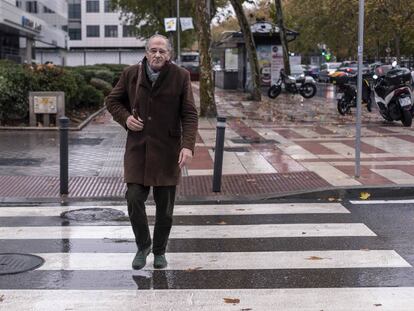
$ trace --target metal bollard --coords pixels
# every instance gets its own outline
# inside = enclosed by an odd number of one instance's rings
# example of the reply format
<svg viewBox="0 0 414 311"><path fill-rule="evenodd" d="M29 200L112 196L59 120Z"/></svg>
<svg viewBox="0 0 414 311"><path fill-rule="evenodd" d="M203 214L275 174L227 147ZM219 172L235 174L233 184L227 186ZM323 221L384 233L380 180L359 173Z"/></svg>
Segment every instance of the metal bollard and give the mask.
<svg viewBox="0 0 414 311"><path fill-rule="evenodd" d="M69 119L64 116L59 118L60 145L60 195L67 195L69 191L68 190L68 175L69 177L68 168L68 133Z"/></svg>
<svg viewBox="0 0 414 311"><path fill-rule="evenodd" d="M226 117L217 117L216 134L215 157L214 162L213 185L213 192L220 192L221 190L222 165L223 163L224 142L226 123Z"/></svg>

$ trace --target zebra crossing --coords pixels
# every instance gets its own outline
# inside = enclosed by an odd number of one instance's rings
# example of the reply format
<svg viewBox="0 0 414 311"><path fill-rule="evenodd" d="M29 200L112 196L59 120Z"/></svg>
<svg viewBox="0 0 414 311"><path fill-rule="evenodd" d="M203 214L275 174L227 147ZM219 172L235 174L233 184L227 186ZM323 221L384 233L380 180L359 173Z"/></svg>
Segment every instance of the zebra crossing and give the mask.
<svg viewBox="0 0 414 311"><path fill-rule="evenodd" d="M60 213L97 208L109 208L126 213L126 206L107 203L103 206L98 204L63 206L0 206L0 253L29 253L44 258L44 264L35 270L13 275L0 275L0 310L288 310L344 310L414 310L414 285L410 277L414 275L411 264L381 236L362 221L350 204L299 202L297 203L213 205L180 205L175 207L173 227L167 251L168 267L161 270L153 269L151 254L145 268L139 271L131 271L131 262L136 250L132 230L126 217L119 219L85 221L62 219ZM153 226L155 211L153 206L148 206L149 221Z"/></svg>

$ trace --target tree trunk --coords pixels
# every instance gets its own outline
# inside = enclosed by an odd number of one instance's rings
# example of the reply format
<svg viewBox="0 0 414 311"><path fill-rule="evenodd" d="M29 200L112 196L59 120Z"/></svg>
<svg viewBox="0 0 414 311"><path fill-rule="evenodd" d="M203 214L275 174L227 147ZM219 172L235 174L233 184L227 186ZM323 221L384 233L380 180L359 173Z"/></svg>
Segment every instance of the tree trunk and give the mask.
<svg viewBox="0 0 414 311"><path fill-rule="evenodd" d="M401 56L400 51L400 36L398 32L397 32L394 38L395 42L395 52L398 64L400 61Z"/></svg>
<svg viewBox="0 0 414 311"><path fill-rule="evenodd" d="M261 93L260 86L261 88L258 60L256 49L252 33L247 19L244 12L241 0L230 0L236 14L241 30L243 34L249 61L252 82L251 99L255 101L261 101Z"/></svg>
<svg viewBox="0 0 414 311"><path fill-rule="evenodd" d="M200 63L200 116L205 117L215 117L217 114L214 95L214 88L211 55L211 39L210 22L209 11L207 13L206 0L198 0L196 6L196 19L199 45Z"/></svg>
<svg viewBox="0 0 414 311"><path fill-rule="evenodd" d="M283 52L284 68L286 74L290 76L290 65L289 56L288 43L286 38L286 34L283 20L283 16L282 5L281 0L275 0L276 14L276 19L277 19L276 23L278 26L280 31L280 35Z"/></svg>

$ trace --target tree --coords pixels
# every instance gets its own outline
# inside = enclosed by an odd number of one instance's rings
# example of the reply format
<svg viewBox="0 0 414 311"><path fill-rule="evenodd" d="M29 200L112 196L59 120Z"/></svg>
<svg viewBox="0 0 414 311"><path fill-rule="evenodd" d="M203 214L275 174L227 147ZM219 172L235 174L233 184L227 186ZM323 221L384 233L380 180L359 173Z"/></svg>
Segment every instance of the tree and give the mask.
<svg viewBox="0 0 414 311"><path fill-rule="evenodd" d="M286 74L290 76L290 65L289 54L288 43L286 37L286 33L283 20L283 16L282 5L281 0L275 0L276 14L277 18L276 23L278 25L281 42L283 51L284 69Z"/></svg>
<svg viewBox="0 0 414 311"><path fill-rule="evenodd" d="M191 31L181 32L182 45L191 46L197 39L200 52L200 65L201 69L200 90L200 112L201 116L212 116L216 115L216 109L214 99L214 87L212 75L211 57L211 53L210 49L211 41L210 22L216 13L218 8L225 6L228 0L200 0L196 1L190 0L180 0L180 16L194 16L197 30L197 36ZM176 0L111 0L114 7L122 10L123 17L130 23L137 26L137 36L145 39L156 33L165 34L164 17L175 17L177 13ZM207 11L207 5L206 1L209 1L210 12ZM170 40L176 38L170 31Z"/></svg>
<svg viewBox="0 0 414 311"><path fill-rule="evenodd" d="M200 62L200 116L213 117L217 115L214 94L214 88L211 55L211 40L212 42L210 26L210 13L208 10L205 0L198 0L196 6L196 20L199 44Z"/></svg>
<svg viewBox="0 0 414 311"><path fill-rule="evenodd" d="M243 9L242 0L230 0L236 14L243 35L246 48L249 60L252 84L251 95L251 99L255 101L261 101L260 79L260 75L257 55L254 41L250 26L247 19Z"/></svg>

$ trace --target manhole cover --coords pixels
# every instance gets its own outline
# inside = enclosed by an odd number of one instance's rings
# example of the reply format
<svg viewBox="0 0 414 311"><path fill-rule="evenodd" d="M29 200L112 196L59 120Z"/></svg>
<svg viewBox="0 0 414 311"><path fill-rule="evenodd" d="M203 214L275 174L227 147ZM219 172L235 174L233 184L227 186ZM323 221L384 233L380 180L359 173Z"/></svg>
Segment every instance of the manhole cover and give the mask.
<svg viewBox="0 0 414 311"><path fill-rule="evenodd" d="M42 158L0 158L0 166L40 166L44 159Z"/></svg>
<svg viewBox="0 0 414 311"><path fill-rule="evenodd" d="M101 138L73 138L69 140L69 144L74 145L84 145L93 146L98 145L104 140Z"/></svg>
<svg viewBox="0 0 414 311"><path fill-rule="evenodd" d="M35 269L39 267L44 264L44 259L38 256L29 254L7 253L0 254L0 275L21 273L24 272Z"/></svg>
<svg viewBox="0 0 414 311"><path fill-rule="evenodd" d="M124 212L116 209L108 208L84 208L86 209L73 210L61 213L61 217L63 218L76 221L93 221L97 220L112 221L128 220L128 218Z"/></svg>

